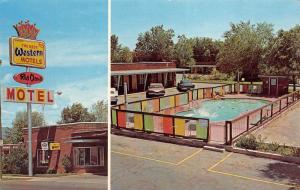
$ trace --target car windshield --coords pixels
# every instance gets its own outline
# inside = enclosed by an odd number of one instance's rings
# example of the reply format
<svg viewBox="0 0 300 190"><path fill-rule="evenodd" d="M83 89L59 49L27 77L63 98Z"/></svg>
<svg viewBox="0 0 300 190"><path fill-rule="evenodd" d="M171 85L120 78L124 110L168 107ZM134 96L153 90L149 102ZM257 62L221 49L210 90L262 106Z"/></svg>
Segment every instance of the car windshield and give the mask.
<svg viewBox="0 0 300 190"><path fill-rule="evenodd" d="M162 88L162 85L156 84L152 84L152 86L151 84L149 88Z"/></svg>
<svg viewBox="0 0 300 190"><path fill-rule="evenodd" d="M183 80L182 83L191 83L191 81L187 80Z"/></svg>

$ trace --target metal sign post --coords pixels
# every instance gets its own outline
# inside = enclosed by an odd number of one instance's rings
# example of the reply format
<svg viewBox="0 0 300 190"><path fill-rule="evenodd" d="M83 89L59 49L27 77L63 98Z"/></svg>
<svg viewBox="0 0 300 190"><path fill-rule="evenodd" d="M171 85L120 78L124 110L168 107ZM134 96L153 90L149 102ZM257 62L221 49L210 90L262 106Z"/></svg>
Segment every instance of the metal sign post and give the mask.
<svg viewBox="0 0 300 190"><path fill-rule="evenodd" d="M29 176L33 176L33 169L32 164L33 160L32 155L32 122L31 117L32 119L31 108L31 102L28 102L27 105L27 109L28 125L28 163L29 161L28 168L28 174ZM26 67L26 72L30 72L30 71L29 67ZM28 85L27 83L27 87L30 87L29 83Z"/></svg>

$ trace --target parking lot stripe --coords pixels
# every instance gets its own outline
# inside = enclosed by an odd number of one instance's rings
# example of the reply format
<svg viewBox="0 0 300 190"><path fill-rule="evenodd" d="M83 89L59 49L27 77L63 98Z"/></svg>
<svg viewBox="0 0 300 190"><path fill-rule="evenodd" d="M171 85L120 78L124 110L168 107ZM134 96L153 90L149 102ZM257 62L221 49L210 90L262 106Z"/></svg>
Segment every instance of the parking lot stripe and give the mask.
<svg viewBox="0 0 300 190"><path fill-rule="evenodd" d="M147 157L135 155L126 153L119 152L115 151L110 151L113 153L126 156L131 157L137 158L140 159L148 160L157 162L165 164L173 165L175 166L178 164L176 163L175 163L167 161L160 160Z"/></svg>
<svg viewBox="0 0 300 190"><path fill-rule="evenodd" d="M176 164L177 166L181 164L187 160L190 159L196 155L203 150L202 148L200 149L194 153L180 161Z"/></svg>
<svg viewBox="0 0 300 190"><path fill-rule="evenodd" d="M231 173L223 172L221 172L213 169L219 165L231 156L234 153L230 153L227 155L222 159L208 169L209 172L217 173L219 174L235 177L247 180L249 180L265 183L276 185L288 187L297 187L293 185L291 185L280 183L264 180L248 177L235 174Z"/></svg>
<svg viewBox="0 0 300 190"><path fill-rule="evenodd" d="M243 176L230 173L222 172L214 170L209 170L209 172L217 173L229 176L231 176L244 179L247 180L255 181L260 182L271 184L276 185L290 187L295 187L297 186L291 185L280 183L270 181L262 180L254 178L247 177Z"/></svg>
<svg viewBox="0 0 300 190"><path fill-rule="evenodd" d="M214 168L223 162L233 154L234 153L229 153L229 154L225 156L222 160L219 161L208 169L208 171L213 170L213 168Z"/></svg>

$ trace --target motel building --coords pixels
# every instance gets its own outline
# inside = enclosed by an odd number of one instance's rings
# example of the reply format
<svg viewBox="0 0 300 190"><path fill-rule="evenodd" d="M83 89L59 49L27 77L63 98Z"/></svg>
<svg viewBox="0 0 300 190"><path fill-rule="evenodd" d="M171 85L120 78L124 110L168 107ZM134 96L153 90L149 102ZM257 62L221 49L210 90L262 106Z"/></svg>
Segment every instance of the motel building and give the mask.
<svg viewBox="0 0 300 190"><path fill-rule="evenodd" d="M141 92L145 91L150 84L151 83L162 83L165 88L173 87L176 86L176 73L184 73L189 71L191 69L177 68L175 62L136 62L134 63L111 63L111 87L116 89L120 95L124 93L124 88L123 86L126 81L128 90L127 88L128 93Z"/></svg>
<svg viewBox="0 0 300 190"><path fill-rule="evenodd" d="M62 124L38 127L32 127L32 139L33 161L33 173L46 173L50 170L60 173L66 172L62 161L67 158L71 163L71 167L68 171L75 173L93 173L103 175L107 175L107 123L101 122L80 122L78 123ZM23 132L24 143L27 147L28 136L28 132L25 128Z"/></svg>

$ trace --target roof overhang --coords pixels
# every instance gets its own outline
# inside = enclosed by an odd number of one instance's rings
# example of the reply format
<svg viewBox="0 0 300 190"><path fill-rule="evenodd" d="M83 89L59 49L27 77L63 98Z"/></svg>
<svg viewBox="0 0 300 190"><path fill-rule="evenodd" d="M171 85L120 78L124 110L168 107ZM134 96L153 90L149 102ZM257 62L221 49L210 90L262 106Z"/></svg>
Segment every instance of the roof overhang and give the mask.
<svg viewBox="0 0 300 190"><path fill-rule="evenodd" d="M122 76L126 75L141 74L146 74L161 73L165 73L182 72L189 71L189 69L177 68L165 68L163 69L150 69L134 70L127 70L115 71L111 71L111 76Z"/></svg>

